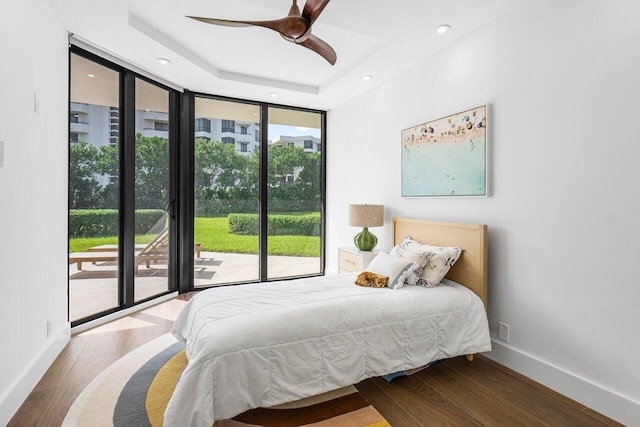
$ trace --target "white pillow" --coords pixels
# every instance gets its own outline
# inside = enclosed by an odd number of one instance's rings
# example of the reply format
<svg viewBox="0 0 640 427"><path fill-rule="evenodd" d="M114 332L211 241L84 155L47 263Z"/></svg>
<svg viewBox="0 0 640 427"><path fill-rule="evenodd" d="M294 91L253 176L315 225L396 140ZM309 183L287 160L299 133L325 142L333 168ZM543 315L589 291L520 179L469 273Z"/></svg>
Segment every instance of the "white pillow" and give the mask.
<svg viewBox="0 0 640 427"><path fill-rule="evenodd" d="M388 276L387 288L398 289L402 288L406 276L414 266L414 262L405 260L389 254L381 252L374 258L366 269L367 271L384 276Z"/></svg>
<svg viewBox="0 0 640 427"><path fill-rule="evenodd" d="M419 279L421 274L432 253L419 250L404 248L397 244L390 252L389 254L405 260L414 262L415 267L411 269L405 278L404 283L408 285L415 285Z"/></svg>
<svg viewBox="0 0 640 427"><path fill-rule="evenodd" d="M416 284L420 286L429 287L436 287L459 258L463 249L456 247L445 247L426 245L414 240L409 236L405 236L403 243L401 245L402 248L423 252L429 258L424 267Z"/></svg>

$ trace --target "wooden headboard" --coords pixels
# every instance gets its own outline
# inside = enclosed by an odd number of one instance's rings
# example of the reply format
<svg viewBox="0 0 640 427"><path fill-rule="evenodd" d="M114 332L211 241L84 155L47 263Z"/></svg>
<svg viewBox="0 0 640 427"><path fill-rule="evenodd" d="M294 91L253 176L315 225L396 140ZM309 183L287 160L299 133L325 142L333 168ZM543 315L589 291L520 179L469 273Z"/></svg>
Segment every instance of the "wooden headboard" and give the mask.
<svg viewBox="0 0 640 427"><path fill-rule="evenodd" d="M410 219L393 218L393 244L397 245L402 243L404 236L409 235L415 240L431 245L440 246L454 246L459 247L463 250L459 259L445 277L455 281L469 288L481 298L486 308L487 304L487 225L440 222Z"/></svg>

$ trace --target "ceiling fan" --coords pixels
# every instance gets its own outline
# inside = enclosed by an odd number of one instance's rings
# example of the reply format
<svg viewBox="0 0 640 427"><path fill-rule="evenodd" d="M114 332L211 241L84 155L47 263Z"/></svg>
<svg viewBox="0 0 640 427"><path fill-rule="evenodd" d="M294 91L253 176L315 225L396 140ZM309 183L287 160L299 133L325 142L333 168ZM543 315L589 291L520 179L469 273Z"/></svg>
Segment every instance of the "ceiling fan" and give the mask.
<svg viewBox="0 0 640 427"><path fill-rule="evenodd" d="M319 38L311 34L312 25L318 17L330 0L307 0L301 13L296 0L294 0L287 16L281 19L265 21L248 21L216 19L203 17L187 16L189 18L210 24L225 26L239 27L248 26L258 26L270 29L279 33L285 40L305 47L319 54L334 66L337 59L337 55L333 48L327 43Z"/></svg>

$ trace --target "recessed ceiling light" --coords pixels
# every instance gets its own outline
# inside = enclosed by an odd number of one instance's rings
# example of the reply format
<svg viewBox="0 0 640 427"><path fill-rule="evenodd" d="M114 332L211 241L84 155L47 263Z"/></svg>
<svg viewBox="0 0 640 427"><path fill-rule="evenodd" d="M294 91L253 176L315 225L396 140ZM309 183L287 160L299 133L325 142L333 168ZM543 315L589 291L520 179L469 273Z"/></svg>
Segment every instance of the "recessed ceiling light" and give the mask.
<svg viewBox="0 0 640 427"><path fill-rule="evenodd" d="M443 34L447 32L452 29L451 25L445 24L443 24L436 27L436 32L439 34Z"/></svg>
<svg viewBox="0 0 640 427"><path fill-rule="evenodd" d="M165 65L171 64L171 61L165 58L157 58L157 60L160 64Z"/></svg>
<svg viewBox="0 0 640 427"><path fill-rule="evenodd" d="M88 74L87 76L91 78L94 78L96 76L93 74Z"/></svg>
<svg viewBox="0 0 640 427"><path fill-rule="evenodd" d="M275 98L276 97L278 96L278 93L274 92L269 93L270 96Z"/></svg>
<svg viewBox="0 0 640 427"><path fill-rule="evenodd" d="M367 81L371 80L372 78L373 80L373 76L371 75L364 75L363 77L362 75L362 80Z"/></svg>

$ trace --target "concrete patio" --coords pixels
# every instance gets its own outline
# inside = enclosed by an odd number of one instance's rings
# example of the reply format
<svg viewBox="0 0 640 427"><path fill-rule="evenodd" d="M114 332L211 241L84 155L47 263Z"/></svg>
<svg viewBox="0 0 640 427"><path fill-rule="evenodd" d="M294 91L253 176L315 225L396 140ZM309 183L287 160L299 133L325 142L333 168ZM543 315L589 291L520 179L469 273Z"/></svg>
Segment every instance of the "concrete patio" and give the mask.
<svg viewBox="0 0 640 427"><path fill-rule="evenodd" d="M74 321L111 308L118 306L117 262L104 262L99 264L84 263L80 272L74 264L69 265L69 288L70 320ZM194 276L195 287L200 287L258 280L259 274L259 259L257 255L211 252L204 251L195 259ZM269 256L268 261L269 278L276 278L319 273L320 269L320 257L310 257ZM135 300L139 301L164 292L168 289L167 274L167 264L157 263L147 268L142 264L135 278Z"/></svg>

